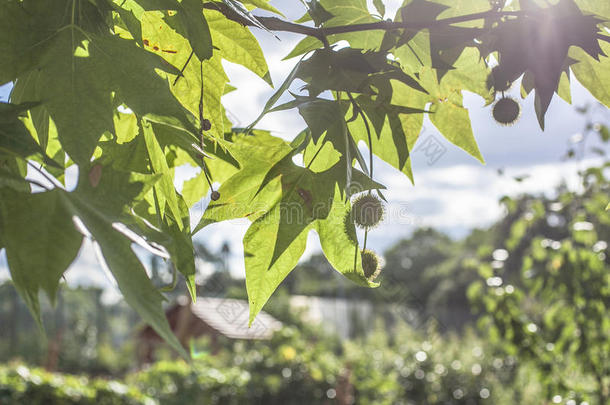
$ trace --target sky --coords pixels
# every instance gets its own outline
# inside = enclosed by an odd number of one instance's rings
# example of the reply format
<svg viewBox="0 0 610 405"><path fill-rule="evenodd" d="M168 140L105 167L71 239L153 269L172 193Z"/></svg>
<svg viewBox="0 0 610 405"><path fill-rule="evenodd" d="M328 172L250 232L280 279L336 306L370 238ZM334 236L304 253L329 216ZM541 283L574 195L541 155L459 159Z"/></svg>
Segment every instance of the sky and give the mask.
<svg viewBox="0 0 610 405"><path fill-rule="evenodd" d="M539 128L534 112L533 94L523 101L521 120L511 127L501 127L492 119L490 107L484 108L484 101L480 97L466 93L464 103L469 110L475 136L486 164L482 164L443 138L427 119L419 142L436 142L446 150L434 163L416 146L411 156L415 182L414 187L407 177L379 159L374 161L376 180L388 187L384 194L388 200L385 219L381 225L369 232L368 246L380 253L419 227L430 226L443 231L455 238L464 237L472 228L488 226L501 217L503 209L497 201L504 195L515 196L524 193L542 193L552 195L556 186L563 181L575 190L578 186L577 170L600 162L592 158L568 162L561 160L571 142L583 132L587 120L573 108L597 102L576 80L572 80L572 106L555 96L547 114L547 126L544 132ZM237 90L224 96L223 102L235 126L245 126L255 119L274 90L261 79L241 66L225 62L225 68L232 84ZM235 220L206 227L195 238L217 252L225 241L230 243L232 253L230 263L233 273L242 278L244 274L242 238L248 226L247 220ZM292 34L280 34L281 42L267 32L255 31L268 62L274 85L280 85L297 60L282 60L302 37ZM109 298L119 296L109 277L100 266L91 243L86 242L79 257L65 275L69 284L106 286ZM306 126L297 111L268 114L258 126L286 139L291 139ZM298 18L306 11L299 1L271 1L290 19ZM312 232L309 237L305 258L320 251L317 236ZM194 208L192 214L194 222L200 217L208 200L204 200ZM0 279L8 277L3 252L0 256ZM608 120L607 108L599 108L593 119ZM181 171L177 185L195 174L192 170ZM0 87L0 101L7 101L10 86ZM400 2L389 1L387 17L392 14ZM529 176L519 183L514 176ZM515 84L513 92L517 98L519 86ZM202 273L209 271L203 264ZM368 153L362 144L363 153ZM500 168L504 175L497 174Z"/></svg>

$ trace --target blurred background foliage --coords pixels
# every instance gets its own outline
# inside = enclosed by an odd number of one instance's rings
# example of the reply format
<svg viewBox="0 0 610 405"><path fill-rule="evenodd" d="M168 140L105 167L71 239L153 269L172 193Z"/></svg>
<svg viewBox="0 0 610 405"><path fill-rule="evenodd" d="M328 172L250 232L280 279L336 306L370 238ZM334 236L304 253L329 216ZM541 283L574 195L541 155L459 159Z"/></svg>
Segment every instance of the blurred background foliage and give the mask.
<svg viewBox="0 0 610 405"><path fill-rule="evenodd" d="M124 303L104 303L101 289L62 286L56 308L42 302L47 337L42 336L9 281L0 286L0 403L63 404L186 404L293 404L469 404L562 403L568 405L604 405L610 403L610 281L608 245L610 238L610 211L606 210L610 193L608 177L610 163L601 147L591 151L603 163L580 172L582 184L574 191L561 184L554 195L524 195L500 200L506 214L489 228L475 230L459 241L433 229L418 229L385 252L380 289L359 288L332 270L322 255L314 255L290 274L264 309L285 324L269 341L238 341L221 338L214 351L206 338L191 342L192 364L176 359L168 348L157 353L158 361L143 368L136 367L136 314ZM371 304L367 322L354 323L346 340L303 318L288 302L295 295L350 299ZM216 253L199 244L195 249L199 262L214 270L198 290L200 295L246 298L242 280L232 278L227 267L228 245ZM594 136L607 146L610 134L605 124L589 123L580 142L569 147L565 159L582 159L587 151L582 142ZM152 277L158 287L167 285L165 264L152 260ZM179 287L169 295L174 299L187 293Z"/></svg>

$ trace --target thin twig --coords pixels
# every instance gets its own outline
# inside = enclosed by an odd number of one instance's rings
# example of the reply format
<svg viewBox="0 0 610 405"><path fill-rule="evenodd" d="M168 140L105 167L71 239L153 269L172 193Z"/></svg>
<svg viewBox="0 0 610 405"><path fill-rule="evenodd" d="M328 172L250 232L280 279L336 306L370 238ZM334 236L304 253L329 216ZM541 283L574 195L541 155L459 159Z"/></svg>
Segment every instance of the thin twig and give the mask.
<svg viewBox="0 0 610 405"><path fill-rule="evenodd" d="M49 191L52 189L45 185L35 180L31 179L24 179L28 182L41 188L47 190L45 191Z"/></svg>
<svg viewBox="0 0 610 405"><path fill-rule="evenodd" d="M54 177L50 176L42 170L42 165L40 168L35 165L31 162L27 160L27 164L29 165L37 171L47 180L56 187L65 190L63 186L59 182L58 183Z"/></svg>

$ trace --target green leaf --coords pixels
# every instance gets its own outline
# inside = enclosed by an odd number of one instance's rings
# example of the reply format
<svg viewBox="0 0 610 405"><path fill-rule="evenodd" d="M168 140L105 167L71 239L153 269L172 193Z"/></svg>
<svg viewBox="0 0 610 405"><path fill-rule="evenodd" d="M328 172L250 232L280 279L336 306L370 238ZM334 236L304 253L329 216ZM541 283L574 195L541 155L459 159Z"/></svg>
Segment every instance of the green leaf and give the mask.
<svg viewBox="0 0 610 405"><path fill-rule="evenodd" d="M246 5L252 5L263 10L269 11L278 15L282 16L284 15L267 1L269 0L246 0L241 2Z"/></svg>
<svg viewBox="0 0 610 405"><path fill-rule="evenodd" d="M186 32L186 35L196 56L202 61L211 58L213 53L212 38L209 27L203 12L203 3L199 0L182 0L180 4L180 10L178 16L181 20Z"/></svg>
<svg viewBox="0 0 610 405"><path fill-rule="evenodd" d="M40 82L41 76L40 70L32 70L19 78L16 82L11 92L11 101L15 103L38 103L28 111L27 115L22 118L23 122L32 136L46 155L37 159L34 155L33 158L39 161L48 172L56 177L59 181L63 180L66 157L59 141L56 126L51 120L48 110L40 101L38 93L38 88L44 84Z"/></svg>
<svg viewBox="0 0 610 405"><path fill-rule="evenodd" d="M221 0L231 11L239 16L243 20L247 21L249 23L246 25L251 25L264 30L270 33L272 32L254 16L250 13L248 9L243 6L240 2L233 0Z"/></svg>
<svg viewBox="0 0 610 405"><path fill-rule="evenodd" d="M444 137L457 146L463 149L482 163L485 162L480 152L472 131L468 110L461 106L450 102L437 103L437 109L430 116L431 121L441 133Z"/></svg>
<svg viewBox="0 0 610 405"><path fill-rule="evenodd" d="M378 283L372 282L365 277L361 261L360 248L357 241L355 228L350 215L351 205L340 197L339 190L336 190L331 209L327 218L317 221L316 226L316 230L320 239L320 243L325 256L334 269L352 281L362 286L369 287L377 287Z"/></svg>
<svg viewBox="0 0 610 405"><path fill-rule="evenodd" d="M140 117L144 117L150 120L181 128L195 134L197 131L193 124L194 118L178 101L172 94L166 81L157 74L155 70L172 74L178 74L178 70L159 56L146 51L136 45L134 41L121 39L112 35L112 37L95 37L90 47L91 53L91 58L104 67L109 86L117 92L119 98Z"/></svg>
<svg viewBox="0 0 610 405"><path fill-rule="evenodd" d="M61 24L68 0L59 0L55 2L31 2L3 1L0 7L0 27L2 27L2 33L0 41L0 85L12 81L38 64L46 49L55 31Z"/></svg>
<svg viewBox="0 0 610 405"><path fill-rule="evenodd" d="M132 36L135 41L140 45L142 45L142 29L141 24L139 19L136 15L133 10L129 9L123 8L126 4L119 5L115 3L111 3L113 8L119 15L124 27ZM127 3L127 7L132 4Z"/></svg>
<svg viewBox="0 0 610 405"><path fill-rule="evenodd" d="M346 26L356 24L379 22L369 12L366 0L323 0L318 2L324 11L320 13L319 17L323 22L322 27ZM381 44L384 33L381 29L380 30L368 31L365 34L358 32L330 35L327 38L331 45L341 40L347 40L353 48L359 48L367 50L378 50ZM298 43L295 47L284 59L289 59L306 53L312 50L320 48L324 45L316 38L310 37L306 37ZM330 19L328 15L332 16Z"/></svg>
<svg viewBox="0 0 610 405"><path fill-rule="evenodd" d="M157 193L159 199L160 213L163 217L167 205L174 218L181 218L181 211L178 205L178 199L173 182L173 173L168 166L165 155L158 142L153 131L151 124L143 122L142 125L143 134L149 157L153 173L162 175L159 181L154 187ZM176 223L181 230L183 226L181 220Z"/></svg>
<svg viewBox="0 0 610 405"><path fill-rule="evenodd" d="M382 18L385 14L385 4L384 6L383 0L373 0L373 3L377 11Z"/></svg>
<svg viewBox="0 0 610 405"><path fill-rule="evenodd" d="M470 154L482 163L484 163L483 158L478 148L473 132L468 111L463 105L463 96L461 92L462 86L455 86L455 82L464 83L466 87L475 85L465 82L449 73L442 78L440 84L437 81L435 72L431 69L427 67L422 69L421 76L423 85L430 91L430 101L434 103L431 114L429 116L431 121L444 137L457 146L461 148Z"/></svg>
<svg viewBox="0 0 610 405"><path fill-rule="evenodd" d="M253 221L269 210L281 196L280 186L277 180L268 183L264 189L260 191L260 186L273 166L291 153L292 149L288 143L263 131L254 131L250 135L240 134L235 136L231 151L241 166L241 170L223 182L219 190L220 196L219 200L210 202L200 222L194 230L193 235L208 224L236 218L248 218Z"/></svg>
<svg viewBox="0 0 610 405"><path fill-rule="evenodd" d="M323 26L327 27L349 25L364 23L369 23L379 21L370 14L366 0L321 0L320 3L328 13L332 14L334 17L325 22ZM347 40L353 48L372 49L378 49L383 37L383 31L367 31L365 35L359 32L343 34L332 36L332 41L341 40Z"/></svg>
<svg viewBox="0 0 610 405"><path fill-rule="evenodd" d="M179 198L179 203L182 214L180 217L174 218L170 215L166 215L163 222L162 229L170 240L164 244L167 248L170 254L172 261L179 272L185 277L185 281L190 294L193 301L196 301L197 297L195 278L196 272L194 252L190 229L190 217L188 207L183 199Z"/></svg>
<svg viewBox="0 0 610 405"><path fill-rule="evenodd" d="M0 102L0 152L10 153L22 158L26 158L36 153L42 153L40 146L34 140L24 125L19 118L25 112L36 104L27 104L17 105Z"/></svg>
<svg viewBox="0 0 610 405"><path fill-rule="evenodd" d="M258 117L247 127L247 131L248 131L255 127L258 123L265 115L271 111L279 99L290 86L295 79L299 71L302 61L301 59L294 67L290 73L286 78L282 84L269 99L266 103L262 111Z"/></svg>
<svg viewBox="0 0 610 405"><path fill-rule="evenodd" d="M569 53L570 57L578 61L570 67L576 78L584 87L588 89L595 98L608 107L610 107L610 57L600 57L599 63L596 61L581 48L571 47ZM610 55L610 43L602 42L601 47L606 55Z"/></svg>
<svg viewBox="0 0 610 405"><path fill-rule="evenodd" d="M310 0L305 3L307 7L307 13L302 16L302 17L295 21L297 23L302 23L310 21L313 21L316 27L318 27L333 17L333 15L329 13L323 7L318 0Z"/></svg>
<svg viewBox="0 0 610 405"><path fill-rule="evenodd" d="M171 93L167 84L154 70L177 73L177 70L159 57L138 47L134 41L121 39L114 36L85 36L77 29L72 32L65 30L57 35L53 46L47 54L43 62L41 82L46 84L39 88L39 96L44 102L57 127L60 140L68 154L77 162L82 164L88 162L99 138L106 132L115 133L112 117L115 110L111 102L112 92L139 116L185 129L191 132L197 131L191 122L192 118Z"/></svg>
<svg viewBox="0 0 610 405"><path fill-rule="evenodd" d="M7 188L0 188L0 212L3 235L3 242L6 248L7 259L12 279L16 288L25 301L38 324L42 327L38 295L40 289L44 290L54 303L60 278L64 272L76 257L82 242L82 235L75 229L70 208L65 203L59 190L33 194L17 192Z"/></svg>
<svg viewBox="0 0 610 405"><path fill-rule="evenodd" d="M332 212L335 216L329 221L341 232L347 233L352 223L346 224L346 211L332 211L334 200L342 201L345 195L342 190L345 184L345 156L328 170L321 172L314 172L308 168L299 167L292 163L292 154L289 154L270 169L260 187L263 191L268 184L279 179L281 186L281 198L276 200L271 209L253 223L244 237L244 250L246 259L246 283L250 305L250 323L279 284L294 267L304 250L309 229L315 229L316 224L329 218ZM357 170L353 170L350 184L351 192L355 193L374 188L384 188L379 184L374 182ZM356 276L358 272L358 262L352 262L352 267L345 267L345 261L338 261L333 254L329 253L333 260L342 265L337 270L368 285L363 279ZM340 247L344 252L351 249L356 242L348 237L341 239L331 232L326 234L336 242L344 242ZM326 227L322 226L323 231L329 231ZM269 244L273 244L273 249L269 249Z"/></svg>
<svg viewBox="0 0 610 405"><path fill-rule="evenodd" d="M63 198L70 203L73 213L79 217L96 242L98 243L108 268L115 278L119 288L128 304L136 310L144 320L155 329L159 335L184 357L188 357L180 343L171 331L161 304L165 298L155 289L144 268L131 248L132 238L130 234L122 231L119 223L130 223L132 214L129 208L142 199L158 179L159 175L144 175L114 170L106 165L101 169L98 181L92 182L88 175L81 175L77 189L71 193L62 193Z"/></svg>
<svg viewBox="0 0 610 405"><path fill-rule="evenodd" d="M183 186L181 193L188 207L193 207L193 205L201 200L205 196L209 189L209 184L202 169L196 176L186 181ZM213 182L223 183L237 172L238 168L233 164L219 158L212 157L211 159L207 159L206 163Z"/></svg>
<svg viewBox="0 0 610 405"><path fill-rule="evenodd" d="M249 227L244 238L244 251L246 271L246 287L248 295L250 312L249 323L251 324L277 287L294 268L305 251L309 227L302 229L292 241L290 245L276 261L271 266L271 257L269 253L269 243L277 239L280 226L278 219L281 214L281 206L276 204L276 207L266 215L260 218Z"/></svg>
<svg viewBox="0 0 610 405"><path fill-rule="evenodd" d="M246 284L250 306L250 324L280 283L294 268L304 251L309 229L317 229L325 253L337 271L364 286L377 286L366 281L359 259L354 261L354 256L345 252L354 252L358 242L350 235L355 235L354 226L349 217L349 204L343 201L341 189L335 178L344 172L342 162L338 162L332 169L321 173L314 173L307 169L294 166L291 174L282 176L282 199L269 211L254 222L248 230L244 238L244 250L246 270ZM370 188L382 188L384 187L371 181L359 172L355 171L354 183L355 193ZM270 242L274 245L274 249L269 249Z"/></svg>
<svg viewBox="0 0 610 405"><path fill-rule="evenodd" d="M576 3L582 11L588 13L595 14L607 20L610 20L610 3L596 0L575 0Z"/></svg>
<svg viewBox="0 0 610 405"><path fill-rule="evenodd" d="M112 117L112 108L106 75L102 68L103 63L84 56L88 53L82 33L66 30L56 35L52 46L43 58L40 82L45 84L38 89L38 99L44 100L45 106L57 127L59 138L63 147L73 160L80 163L88 162L101 135L106 131L114 132Z"/></svg>
<svg viewBox="0 0 610 405"><path fill-rule="evenodd" d="M144 268L131 248L131 241L121 235L116 231L100 216L93 212L84 204L77 202L75 205L79 215L99 246L107 265L117 282L119 288L127 303L138 312L145 322L152 326L155 331L175 350L184 358L188 358L188 355L176 337L172 332L167 321L162 305L164 298L155 288L148 277Z"/></svg>
<svg viewBox="0 0 610 405"><path fill-rule="evenodd" d="M5 187L10 188L17 191L27 193L31 192L30 183L25 180L24 177L18 175L7 169L3 167L4 165L4 159L0 159L0 188Z"/></svg>
<svg viewBox="0 0 610 405"><path fill-rule="evenodd" d="M213 41L216 48L218 48L222 58L228 61L239 64L249 69L263 79L272 86L271 76L263 53L258 42L249 29L240 24L228 19L220 13L215 11L206 12L206 16L210 25Z"/></svg>
<svg viewBox="0 0 610 405"><path fill-rule="evenodd" d="M161 227L170 237L168 248L176 267L184 276L193 300L196 300L195 272L196 274L193 252L192 241L190 237L190 218L188 208L185 203L176 192L173 181L173 171L169 168L165 155L158 142L150 124L142 122L142 131L153 172L161 176L159 180L155 185L153 191L159 210L159 214L162 218ZM166 211L166 205L170 209Z"/></svg>
<svg viewBox="0 0 610 405"><path fill-rule="evenodd" d="M569 70L565 71L567 72L563 72L559 81L557 92L558 95L567 102L571 104L571 94L570 87Z"/></svg>
<svg viewBox="0 0 610 405"><path fill-rule="evenodd" d="M413 88L425 93L426 91L419 82L402 71L397 63L389 62L385 52L364 51L359 49L344 48L337 51L325 49L316 50L311 57L301 62L296 77L301 79L307 83L305 87L313 97L318 96L322 91L329 90L342 91L367 94L372 95L376 93L374 87L378 88L388 83L392 79L400 81Z"/></svg>
<svg viewBox="0 0 610 405"><path fill-rule="evenodd" d="M324 44L318 39L314 37L308 36L300 41L282 60L287 60L298 56L303 55L313 50L317 49L322 48ZM333 43L338 42L339 38L335 40L333 36L329 36L329 44L332 37L333 39Z"/></svg>
<svg viewBox="0 0 610 405"><path fill-rule="evenodd" d="M148 12L143 15L142 24L144 42L150 50L156 52L172 65L183 67L183 76L176 79L172 78L171 91L184 107L197 117L199 117L199 108L202 97L203 117L209 120L211 124L211 130L205 134L220 140L224 139L224 130L225 115L221 100L228 78L223 70L221 52L214 52L212 58L201 62L190 57L192 50L189 42L165 22L162 13L156 12ZM209 14L206 9L206 18ZM198 130L193 132L198 135ZM162 52L166 50L171 52Z"/></svg>
<svg viewBox="0 0 610 405"><path fill-rule="evenodd" d="M188 207L192 207L198 202L205 196L209 189L209 185L206 179L205 175L202 170L199 174L184 182L183 187L181 193Z"/></svg>
<svg viewBox="0 0 610 405"><path fill-rule="evenodd" d="M423 113L400 113L401 109L397 105L368 103L360 97L361 105L370 124L372 147L374 154L405 174L412 182L414 181L411 167L410 154L419 136L423 123ZM356 142L362 141L369 147L368 135L364 124L361 119L348 124ZM417 96L408 101L417 103ZM424 103L419 106L424 108Z"/></svg>
<svg viewBox="0 0 610 405"><path fill-rule="evenodd" d="M441 19L473 14L490 10L490 4L488 0L434 0L435 3L441 4L447 6L446 10L438 15L438 18ZM478 22L469 22L464 25L469 25L476 24L480 25L480 21Z"/></svg>

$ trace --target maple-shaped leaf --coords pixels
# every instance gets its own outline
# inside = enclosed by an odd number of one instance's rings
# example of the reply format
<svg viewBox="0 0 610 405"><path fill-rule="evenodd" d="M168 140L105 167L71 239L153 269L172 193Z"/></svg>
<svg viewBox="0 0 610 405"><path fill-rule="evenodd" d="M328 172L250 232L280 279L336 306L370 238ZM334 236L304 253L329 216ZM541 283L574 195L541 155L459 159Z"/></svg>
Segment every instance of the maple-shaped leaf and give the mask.
<svg viewBox="0 0 610 405"><path fill-rule="evenodd" d="M309 229L317 229L323 249L330 261L337 265L336 270L353 280L364 286L375 286L364 275L359 258L357 239L349 237L355 234L354 225L349 218L349 203L345 201L342 184L336 180L345 174L343 158L326 171L315 172L309 167L295 166L290 155L276 165L274 178L279 180L281 196L267 213L256 220L248 230L244 238L244 246L246 270L246 283L250 304L250 323L280 283L296 265L304 250ZM352 180L352 192L359 192L371 189L383 188L383 186L371 180L361 172L354 169ZM307 166L312 166L315 156Z"/></svg>
<svg viewBox="0 0 610 405"><path fill-rule="evenodd" d="M367 0L319 0L311 3L318 3L315 7L316 18L321 23L321 28L327 28L357 24L372 23L380 21L372 15L368 8ZM359 32L350 32L328 35L326 39L330 45L342 40L349 42L350 46L354 48L371 49L378 49L384 35L383 30L373 30L368 32L364 35ZM288 59L322 47L323 43L317 38L309 36L299 42L291 52L284 59Z"/></svg>
<svg viewBox="0 0 610 405"><path fill-rule="evenodd" d="M318 0L305 1L308 9L306 14L297 21L297 22L301 23L309 21L314 21L315 26L319 26L332 18L333 18L333 14L329 13Z"/></svg>
<svg viewBox="0 0 610 405"><path fill-rule="evenodd" d="M567 57L570 46L580 47L594 59L599 60L599 56L604 54L599 43L600 36L598 26L602 20L592 15L584 15L573 0L563 0L555 5L545 8L538 7L532 0L522 0L521 5L525 15L521 18L500 22L485 39L481 47L489 53L498 51L499 65L494 71L494 80L504 82L512 82L527 72L536 93L535 106L539 124L544 130L544 117L554 94L557 90L561 75L567 65L574 62Z"/></svg>
<svg viewBox="0 0 610 405"><path fill-rule="evenodd" d="M263 131L254 131L247 135L236 135L232 149L233 155L239 162L241 170L223 183L219 190L220 198L209 205L195 232L214 222L235 218L247 218L253 222L244 238L246 269L246 282L250 303L251 321L260 310L279 284L296 265L303 252L308 231L312 229L318 230L324 250L337 265L336 269L348 277L368 286L359 259L355 262L352 254L348 266L344 259L336 256L331 247L335 242L325 240L331 238L342 241L340 250L354 252L358 242L343 235L352 223L344 224L349 203L345 201L346 156L336 159L336 151L325 138L329 134L322 135L314 153L304 160L307 167L301 167L294 164L292 159L312 137L304 132L292 145ZM352 192L384 187L380 184L372 181L360 171L354 169L352 176Z"/></svg>
<svg viewBox="0 0 610 405"><path fill-rule="evenodd" d="M430 66L435 69L439 82L447 72L455 68L453 65L461 55L465 48L473 46L474 39L481 35L482 31L479 27L449 25L436 23L440 16L453 17L468 13L483 11L488 9L488 1L470 1L450 2L451 5L443 4L438 1L420 0L413 0L405 4L402 8L398 10L396 18L409 26L426 28L408 28L401 31L387 31L385 35L381 49L397 49L403 47L408 49L408 53L402 52L401 64L414 65L416 71L419 66ZM416 63L411 62L412 57Z"/></svg>
<svg viewBox="0 0 610 405"><path fill-rule="evenodd" d="M339 50L323 49L315 51L311 57L301 62L295 76L306 82L305 88L309 91L310 96L316 96L326 90L344 91L357 93L376 94L373 83L384 79L388 81L392 79L400 81L417 90L426 93L425 89L412 77L408 75L401 69L399 64L388 60L385 52L364 51L360 49L344 48Z"/></svg>

